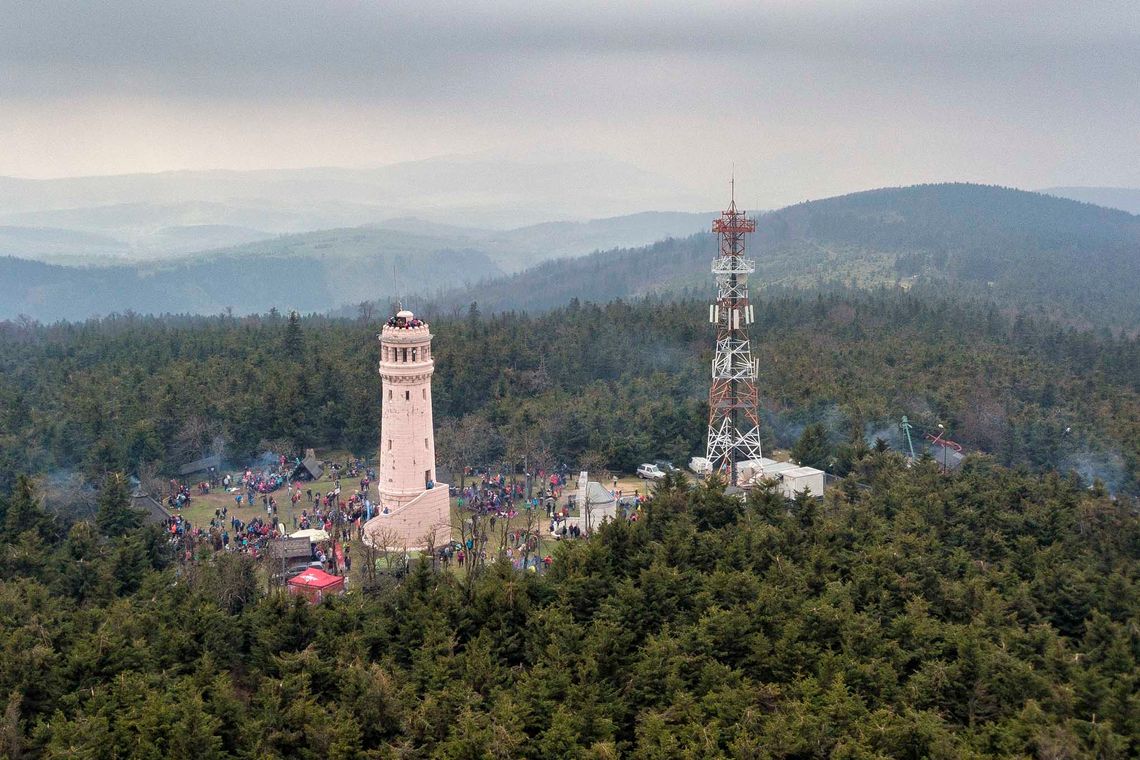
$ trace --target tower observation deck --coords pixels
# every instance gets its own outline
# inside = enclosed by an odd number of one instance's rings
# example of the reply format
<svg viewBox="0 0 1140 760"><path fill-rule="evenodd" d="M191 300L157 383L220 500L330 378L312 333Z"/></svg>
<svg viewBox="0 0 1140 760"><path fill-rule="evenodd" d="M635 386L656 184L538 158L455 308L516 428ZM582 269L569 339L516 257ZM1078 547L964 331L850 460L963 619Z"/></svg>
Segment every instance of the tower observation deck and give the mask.
<svg viewBox="0 0 1140 760"><path fill-rule="evenodd" d="M737 462L761 459L760 427L757 385L758 362L752 357L747 327L754 322L754 311L748 297L747 276L755 271L754 261L745 258L745 236L755 231L756 223L736 207L733 192L729 206L713 224L712 230L718 235L719 255L712 261L712 270L717 282L717 299L709 308L709 321L717 327L716 350L712 364L707 445L707 456L713 469L724 474L731 485L738 485Z"/></svg>

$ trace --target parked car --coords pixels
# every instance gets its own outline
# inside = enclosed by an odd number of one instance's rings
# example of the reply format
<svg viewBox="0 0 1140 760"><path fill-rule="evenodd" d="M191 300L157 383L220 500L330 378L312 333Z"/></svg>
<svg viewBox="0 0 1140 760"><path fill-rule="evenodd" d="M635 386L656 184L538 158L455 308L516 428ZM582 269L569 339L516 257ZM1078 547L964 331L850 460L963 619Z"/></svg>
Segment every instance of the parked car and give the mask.
<svg viewBox="0 0 1140 760"><path fill-rule="evenodd" d="M665 478L666 474L656 464L642 463L637 469L636 473L639 478L650 480L659 480Z"/></svg>
<svg viewBox="0 0 1140 760"><path fill-rule="evenodd" d="M656 460L655 465L661 470L666 473L673 472L677 472L678 470L670 460Z"/></svg>
<svg viewBox="0 0 1140 760"><path fill-rule="evenodd" d="M688 468L699 476L703 477L711 474L712 470L711 461L704 457L692 457L689 462Z"/></svg>

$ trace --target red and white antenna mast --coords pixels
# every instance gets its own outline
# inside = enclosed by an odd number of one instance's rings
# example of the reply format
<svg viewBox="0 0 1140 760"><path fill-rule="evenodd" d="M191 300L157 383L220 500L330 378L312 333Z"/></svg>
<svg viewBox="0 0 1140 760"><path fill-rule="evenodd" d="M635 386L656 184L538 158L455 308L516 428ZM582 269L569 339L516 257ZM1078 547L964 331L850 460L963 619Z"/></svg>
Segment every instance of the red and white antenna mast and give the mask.
<svg viewBox="0 0 1140 760"><path fill-rule="evenodd" d="M723 472L731 485L737 485L737 462L761 458L759 407L757 387L758 362L752 358L747 328L754 320L754 313L748 297L747 276L755 270L754 261L745 258L745 236L755 231L755 222L735 207L733 175L729 208L714 222L712 229L719 237L719 256L711 263L718 287L717 301L709 307L709 321L717 326L716 350L712 365L712 381L709 397L709 422L707 444L707 456L714 470Z"/></svg>

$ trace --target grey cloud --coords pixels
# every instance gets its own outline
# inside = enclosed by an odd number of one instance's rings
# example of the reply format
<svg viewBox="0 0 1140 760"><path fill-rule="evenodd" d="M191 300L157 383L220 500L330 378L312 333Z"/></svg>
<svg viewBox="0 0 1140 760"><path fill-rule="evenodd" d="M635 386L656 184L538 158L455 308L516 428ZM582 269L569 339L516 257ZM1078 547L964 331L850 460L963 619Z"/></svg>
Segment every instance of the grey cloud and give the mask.
<svg viewBox="0 0 1140 760"><path fill-rule="evenodd" d="M909 66L934 67L951 76L987 65L1008 73L1027 63L1124 64L1140 50L1135 0L1088 4L1041 2L850 3L668 3L625 5L606 2L404 3L285 0L235 0L229 3L194 0L112 0L108 1L20 0L0 4L6 22L0 25L0 94L75 94L94 89L139 93L231 96L251 93L350 94L431 98L430 85L448 77L474 85L482 72L522 74L555 62L563 72L575 56L639 56L663 65L669 56L711 58L736 55L743 65L786 57L833 65L838 62L903 71Z"/></svg>
<svg viewBox="0 0 1140 760"><path fill-rule="evenodd" d="M1140 123L1140 11L1135 0L1074 3L1055 0L820 0L677 2L382 2L362 0L0 0L0 141L20 148L0 153L0 173L62 174L189 167L255 168L396 160L487 149L509 153L550 144L603 152L718 190L729 161L784 189L783 201L883 184L954 178L1028 185L1140 183L1135 124Z"/></svg>

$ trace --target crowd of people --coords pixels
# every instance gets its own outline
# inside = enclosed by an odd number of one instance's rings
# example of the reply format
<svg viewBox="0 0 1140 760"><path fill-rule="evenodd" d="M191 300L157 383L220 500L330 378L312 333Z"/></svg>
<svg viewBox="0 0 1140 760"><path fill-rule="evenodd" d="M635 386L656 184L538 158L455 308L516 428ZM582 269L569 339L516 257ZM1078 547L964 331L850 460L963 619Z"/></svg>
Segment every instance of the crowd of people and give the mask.
<svg viewBox="0 0 1140 760"><path fill-rule="evenodd" d="M176 510L180 510L189 504L192 500L191 493L191 487L173 478L170 482L170 488L166 500L167 506Z"/></svg>
<svg viewBox="0 0 1140 760"><path fill-rule="evenodd" d="M247 491L251 494L268 494L272 493L287 483L294 469L288 462L284 455L278 455L276 467L266 467L256 471L247 468L236 483L228 476L230 482L227 486L227 490Z"/></svg>
<svg viewBox="0 0 1140 760"><path fill-rule="evenodd" d="M553 515L557 501L567 480L566 473L555 473L548 476L541 469L534 478L539 485L537 493L532 490L529 496L523 482L510 481L501 473L497 475L483 474L478 481L456 492L459 509L487 515L512 518L518 514L518 509L538 509L545 503L548 515Z"/></svg>
<svg viewBox="0 0 1140 760"><path fill-rule="evenodd" d="M376 472L360 459L322 463L332 482L323 488L309 481L294 481L291 476L297 470L285 456L277 456L275 465L228 474L210 472L210 480L196 485L201 495L207 495L211 484L223 487L233 497L233 504L218 505L208 523L195 527L178 511L191 501L191 486L172 479L167 503L177 511L166 524L171 539L187 559L197 558L196 552L239 552L257 557L265 553L273 540L304 530L322 530L328 537L311 542L312 560L331 572L347 574L351 566L347 539L363 540L365 524L375 515L388 512L383 505L375 503L369 493ZM460 511L487 517L480 540L453 541L436 549L436 558L444 567L454 563L462 569L474 559L486 559L487 534L492 535L502 520L510 523L522 513L544 511L549 521L549 535L563 540L583 537L572 494L562 499L569 475L564 466L560 471L531 473L522 481L486 471L473 473L474 481L452 491ZM503 525L505 539L496 551L518 569L537 572L550 565L551 555L542 555L542 536L528 529L512 530ZM630 520L638 520L642 497L636 493L619 499L619 514ZM237 510L257 506L265 513L243 520ZM280 514L281 504L290 507L288 516ZM342 489L341 477L355 479Z"/></svg>
<svg viewBox="0 0 1140 760"><path fill-rule="evenodd" d="M375 472L358 458L327 467L335 475L331 489L313 488L314 483L290 479L295 469L284 456L276 456L276 465L221 475L211 468L209 480L194 484L199 496L208 495L210 484L222 487L232 496L233 502L218 505L207 523L194 526L182 512L191 501L192 486L172 479L165 500L172 513L163 526L178 555L189 561L202 558L204 552L238 552L255 556L264 554L273 541L300 530L319 529L329 534L329 539L311 542L311 560L332 573L347 573L352 565L347 543L335 539L349 536L362 537L364 524L376 510L367 493ZM349 496L342 493L340 472L358 479L359 489ZM238 513L242 508L259 507L265 514L243 519ZM281 514L281 503L292 507L288 516ZM285 494L276 493L284 486Z"/></svg>
<svg viewBox="0 0 1140 760"><path fill-rule="evenodd" d="M391 317L387 320L386 325L390 327L395 327L403 329L414 328L422 326L426 323L415 317L409 318L405 316L401 313Z"/></svg>

